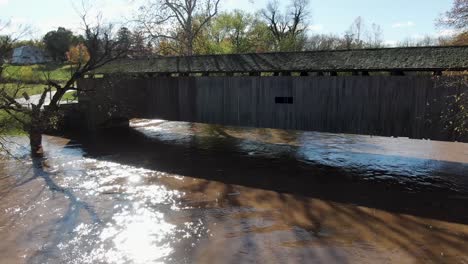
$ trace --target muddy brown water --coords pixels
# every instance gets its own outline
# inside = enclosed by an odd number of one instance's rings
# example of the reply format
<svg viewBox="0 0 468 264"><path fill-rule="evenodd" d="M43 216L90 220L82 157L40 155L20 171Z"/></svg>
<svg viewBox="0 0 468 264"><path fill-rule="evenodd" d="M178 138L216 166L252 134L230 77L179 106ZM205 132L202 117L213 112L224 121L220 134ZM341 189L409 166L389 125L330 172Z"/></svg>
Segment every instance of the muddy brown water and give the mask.
<svg viewBox="0 0 468 264"><path fill-rule="evenodd" d="M3 158L0 163L0 263L468 263L468 144L267 129L238 128L157 120L134 120L130 131L110 132L89 138L77 136L45 136L46 157L41 160L28 160L24 147L25 138L12 138L11 152L22 160Z"/></svg>

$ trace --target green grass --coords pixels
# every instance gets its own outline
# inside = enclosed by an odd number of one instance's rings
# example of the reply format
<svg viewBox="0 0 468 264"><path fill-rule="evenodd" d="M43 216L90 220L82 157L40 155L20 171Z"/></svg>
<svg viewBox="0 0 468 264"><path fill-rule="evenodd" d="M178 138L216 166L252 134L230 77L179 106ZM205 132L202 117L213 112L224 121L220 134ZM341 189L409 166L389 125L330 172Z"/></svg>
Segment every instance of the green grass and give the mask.
<svg viewBox="0 0 468 264"><path fill-rule="evenodd" d="M61 102L67 102L67 100L70 101L76 101L77 99L77 92L75 91L71 92L69 92L64 94L61 100Z"/></svg>
<svg viewBox="0 0 468 264"><path fill-rule="evenodd" d="M22 66L16 65L5 65L2 75L2 78L9 81L13 81L32 82L36 83L43 82L50 78L52 80L60 82L64 82L68 80L71 74L70 69L72 67L71 65L57 64L47 64L43 65L26 65Z"/></svg>
<svg viewBox="0 0 468 264"><path fill-rule="evenodd" d="M22 98L25 91L30 96L32 95L41 94L46 86L45 81L49 79L62 83L68 80L70 76L70 65L58 64L49 64L47 65L28 65L24 66L12 65L5 65L1 77L0 89L12 95L19 89L19 91L16 95L16 98ZM0 110L0 135L16 135L25 134L20 123L3 110ZM68 99L69 101L76 100L76 92L66 93L62 100L63 103ZM22 119L27 117L22 116Z"/></svg>
<svg viewBox="0 0 468 264"><path fill-rule="evenodd" d="M26 132L23 130L22 125L5 111L0 109L0 135L24 135ZM20 87L20 91L16 97L18 98L23 97L23 92L27 92L28 95L40 94L43 92L45 85L41 84L22 84ZM4 89L8 93L12 94L18 87L16 83L7 83L1 84L0 82L0 90ZM77 100L76 96L78 92L74 91L65 94L62 99L62 103L64 103L68 100L69 101L73 101ZM21 119L25 120L28 118L19 114L18 115Z"/></svg>
<svg viewBox="0 0 468 264"><path fill-rule="evenodd" d="M23 135L26 133L23 128L21 124L11 116L3 110L0 110L0 135Z"/></svg>
<svg viewBox="0 0 468 264"><path fill-rule="evenodd" d="M42 93L47 85L41 84L30 84L10 83L1 83L0 86L0 90L4 90L8 93L6 94L13 95L17 89L18 90L20 91L16 94L16 98L18 98L23 97L23 93L25 92L29 95L43 94ZM55 90L54 88L51 90Z"/></svg>
<svg viewBox="0 0 468 264"><path fill-rule="evenodd" d="M12 95L19 86L21 90L16 96L17 98L22 97L23 92L25 92L29 95L41 94L46 86L44 83L49 79L62 83L68 80L70 76L70 65L58 64L46 64L42 65L4 65L4 67L1 78L5 83L0 83L0 88Z"/></svg>

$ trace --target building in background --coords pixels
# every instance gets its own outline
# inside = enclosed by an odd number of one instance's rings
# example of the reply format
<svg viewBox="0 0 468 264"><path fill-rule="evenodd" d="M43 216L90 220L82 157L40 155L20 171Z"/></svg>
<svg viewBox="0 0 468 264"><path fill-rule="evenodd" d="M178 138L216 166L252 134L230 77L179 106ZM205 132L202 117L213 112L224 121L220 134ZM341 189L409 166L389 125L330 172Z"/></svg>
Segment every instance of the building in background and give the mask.
<svg viewBox="0 0 468 264"><path fill-rule="evenodd" d="M22 46L15 49L14 49L11 61L11 64L23 65L32 64L39 64L46 63L51 61L51 59L44 50L41 49L33 46Z"/></svg>

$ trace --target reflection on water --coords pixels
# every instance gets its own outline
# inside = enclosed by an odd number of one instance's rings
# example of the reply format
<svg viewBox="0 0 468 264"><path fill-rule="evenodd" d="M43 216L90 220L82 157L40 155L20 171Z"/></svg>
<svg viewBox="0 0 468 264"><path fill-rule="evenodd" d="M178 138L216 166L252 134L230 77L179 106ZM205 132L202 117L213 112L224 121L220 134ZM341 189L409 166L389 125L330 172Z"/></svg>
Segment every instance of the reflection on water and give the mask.
<svg viewBox="0 0 468 264"><path fill-rule="evenodd" d="M409 182L416 184L438 186L444 188L452 188L468 192L468 182L462 177L452 177L456 175L465 175L468 170L468 145L459 143L422 141L406 139L308 132L289 131L269 129L225 127L210 125L179 122L166 122L160 120L134 122L133 127L146 135L171 144L194 145L198 148L218 149L238 152L255 157L287 158L297 160L307 164L340 168L350 172L356 172L360 178L368 180L396 180L400 183Z"/></svg>
<svg viewBox="0 0 468 264"><path fill-rule="evenodd" d="M90 263L102 262L117 263L145 263L152 262L156 263L173 252L168 240L176 230L176 226L168 223L164 220L164 212L151 209L159 207L167 207L171 210L178 210L176 199L180 198L181 193L177 191L172 191L160 185L142 185L148 177L158 177L165 174L142 169L93 159L84 159L77 162L66 162L66 168L87 168L79 182L73 181L75 176L64 178L67 182L68 187L84 191L84 199L93 199L97 196L108 195L117 200L104 209L109 215L104 223L79 224L73 231L72 239L61 243L57 246L61 251L70 252L72 258L67 261L73 262L79 256L78 264L83 262ZM83 255L82 248L92 246L90 252Z"/></svg>
<svg viewBox="0 0 468 264"><path fill-rule="evenodd" d="M73 140L59 137L45 137L46 159L27 162L4 158L0 163L0 212L0 254L3 263L306 263L314 262L323 263L468 263L468 207L468 144L264 129L249 129L156 120L134 120L131 131L87 138L77 137ZM25 160L25 149L12 147L13 152ZM16 143L24 143L25 138L15 138Z"/></svg>

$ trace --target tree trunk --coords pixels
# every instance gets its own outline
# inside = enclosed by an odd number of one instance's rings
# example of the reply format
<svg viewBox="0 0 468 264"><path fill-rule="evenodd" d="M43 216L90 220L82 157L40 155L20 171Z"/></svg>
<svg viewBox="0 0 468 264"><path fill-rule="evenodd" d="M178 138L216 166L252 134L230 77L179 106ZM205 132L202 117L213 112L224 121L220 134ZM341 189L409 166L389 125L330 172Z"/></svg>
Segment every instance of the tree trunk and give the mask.
<svg viewBox="0 0 468 264"><path fill-rule="evenodd" d="M40 157L43 155L42 140L42 131L34 129L31 129L29 132L30 145L31 151L31 155L34 157Z"/></svg>
<svg viewBox="0 0 468 264"><path fill-rule="evenodd" d="M186 46L186 55L189 56L193 56L193 38L189 38L187 41Z"/></svg>

